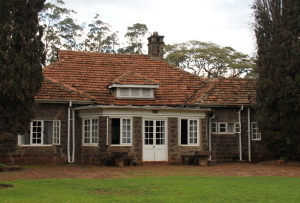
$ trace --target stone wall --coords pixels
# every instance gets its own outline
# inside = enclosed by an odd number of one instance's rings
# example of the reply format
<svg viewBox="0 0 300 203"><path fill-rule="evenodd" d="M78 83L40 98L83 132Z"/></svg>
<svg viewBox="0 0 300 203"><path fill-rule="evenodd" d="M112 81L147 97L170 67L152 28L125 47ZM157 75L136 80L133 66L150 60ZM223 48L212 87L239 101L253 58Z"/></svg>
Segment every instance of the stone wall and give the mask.
<svg viewBox="0 0 300 203"><path fill-rule="evenodd" d="M239 133L225 134L221 134L211 133L212 149L212 160L220 162L224 162L231 161L240 160L239 141ZM227 107L225 108L213 108L215 117L211 122L239 122L239 118L238 111L242 108L238 107L234 108L235 107ZM249 145L248 136L248 107L241 110L241 126L242 148L242 160L249 160L249 150L248 143ZM269 158L268 150L267 150L262 141L253 141L252 138L250 142L251 146L251 161L258 161L263 160ZM251 107L250 112L250 122L255 122L255 112Z"/></svg>
<svg viewBox="0 0 300 203"><path fill-rule="evenodd" d="M76 148L77 148L75 157L76 163L82 164L86 164L105 165L106 158L112 157L114 152L126 152L127 154L124 158L129 158L137 161L141 161L142 157L142 117L133 117L133 135L132 146L121 146L107 145L107 117L99 117L99 141L98 146L82 146L82 134L80 129L77 135L77 144ZM81 120L82 123L82 119Z"/></svg>
<svg viewBox="0 0 300 203"><path fill-rule="evenodd" d="M14 165L18 164L22 165L27 164L65 164L66 162L67 144L66 146L67 138L67 120L68 104L37 104L35 111L35 119L42 119L40 120L49 119L53 119L61 120L61 145L51 146L18 146L17 141L8 143L4 143L0 145L1 149L0 154L0 163L2 163ZM7 148L10 147L10 150Z"/></svg>
<svg viewBox="0 0 300 203"><path fill-rule="evenodd" d="M203 151L208 150L207 147L206 124L206 119L200 119L199 121L201 125L200 134L200 141L199 139L200 145L198 146L185 146L179 145L178 130L178 118L168 118L168 134L169 138L168 141L169 145L168 147L169 161L182 161L182 156L194 156L196 151Z"/></svg>

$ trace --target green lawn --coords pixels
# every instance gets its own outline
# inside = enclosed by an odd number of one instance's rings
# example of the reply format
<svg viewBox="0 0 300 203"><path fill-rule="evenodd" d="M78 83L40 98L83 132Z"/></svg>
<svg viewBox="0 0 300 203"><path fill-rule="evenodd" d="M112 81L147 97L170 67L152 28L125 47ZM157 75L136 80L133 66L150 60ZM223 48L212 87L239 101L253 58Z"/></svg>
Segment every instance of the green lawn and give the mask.
<svg viewBox="0 0 300 203"><path fill-rule="evenodd" d="M73 203L78 202L153 202L228 202L281 202L300 202L300 178L277 177L189 177L149 177L116 179L55 179L33 180L0 181L0 184L11 184L15 187L0 189L0 202L28 202L32 203L37 202L69 202Z"/></svg>

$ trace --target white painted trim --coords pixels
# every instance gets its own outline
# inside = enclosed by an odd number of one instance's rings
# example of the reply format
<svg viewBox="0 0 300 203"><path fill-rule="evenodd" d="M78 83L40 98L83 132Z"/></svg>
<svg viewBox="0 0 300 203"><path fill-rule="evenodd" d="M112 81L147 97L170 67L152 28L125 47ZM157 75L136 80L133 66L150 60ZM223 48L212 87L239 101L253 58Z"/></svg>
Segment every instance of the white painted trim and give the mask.
<svg viewBox="0 0 300 203"><path fill-rule="evenodd" d="M239 136L239 145L240 157L240 161L242 161L242 138L241 131L243 130L240 130L239 134L238 132ZM238 112L240 127L240 129L242 129L241 120L241 112L244 108L244 106L242 105L240 110Z"/></svg>
<svg viewBox="0 0 300 203"><path fill-rule="evenodd" d="M99 118L86 118L82 119L82 146L98 146L99 140ZM97 119L98 120L97 125L98 125L97 129L98 133L97 132L98 138L98 139L97 143L91 143L92 137L91 135L92 129L92 121L93 119ZM85 130L84 129L85 124L84 123L85 120L90 120L90 127L89 131L90 135L89 134L90 142L90 143L84 143L84 137L85 139L84 134Z"/></svg>
<svg viewBox="0 0 300 203"><path fill-rule="evenodd" d="M119 88L117 87L124 88L147 88L151 89L155 88L159 88L159 85L143 85L127 84L111 84L113 85L109 85L108 88L112 88L116 87Z"/></svg>
<svg viewBox="0 0 300 203"><path fill-rule="evenodd" d="M153 99L154 97L154 93L153 89L150 89L150 94L149 96L143 96L142 91L142 89L149 89L149 88L126 88L127 89L128 89L128 95L124 95L124 97L121 93L121 91L122 89L124 90L125 88L121 88L117 88L116 93L116 97L122 99ZM138 91L139 95L132 95L132 89L136 89L140 90Z"/></svg>
<svg viewBox="0 0 300 203"><path fill-rule="evenodd" d="M120 144L112 144L109 146L132 146L133 142L133 119L132 117L128 117L124 116L126 117L114 116L110 116L109 119L111 119L115 118L120 119ZM130 143L125 143L125 145L122 141L123 125L122 127L123 121L123 119L129 119L130 121ZM108 133L106 134L108 135ZM108 136L107 137L108 140Z"/></svg>
<svg viewBox="0 0 300 203"><path fill-rule="evenodd" d="M76 147L75 142L75 136L76 138L75 133L75 112L76 111L72 110L72 136L73 140L72 138L73 143L72 150L72 162L75 162L75 145Z"/></svg>
<svg viewBox="0 0 300 203"><path fill-rule="evenodd" d="M201 135L200 131L201 127L200 122L201 120L198 118L185 118L181 117L179 118L178 119L178 134L179 146L200 146L200 133ZM190 144L190 121L192 120L196 120L197 122L197 144ZM187 137L188 144L181 144L181 120L187 120L188 127L187 125L188 133L187 131L188 135L188 139Z"/></svg>
<svg viewBox="0 0 300 203"><path fill-rule="evenodd" d="M94 117L96 118L100 116L117 117L141 117L158 118L179 117L184 118L184 117L192 119L195 118L205 118L205 111L197 110L191 111L187 110L169 109L164 109L156 110L159 112L154 114L153 109L130 109L122 108L124 109L116 108L110 108L108 109L99 109L79 110L79 116L82 118L90 118Z"/></svg>
<svg viewBox="0 0 300 203"><path fill-rule="evenodd" d="M168 154L169 147L168 144L169 135L168 134L168 119L166 118L159 118L155 117L157 118L151 117L143 117L142 120L142 161L144 157L144 149L145 143L144 144L145 135L145 122L146 120L155 121L165 121L165 146L166 148L165 153L166 161L170 160L169 159Z"/></svg>
<svg viewBox="0 0 300 203"><path fill-rule="evenodd" d="M106 131L106 145L109 145L108 140L109 137L108 136L109 128L108 130L109 126L109 122L108 124L109 120L109 119L107 116L107 120Z"/></svg>
<svg viewBox="0 0 300 203"><path fill-rule="evenodd" d="M239 124L239 122L210 122L211 129L210 129L212 134L231 134L240 133L236 131L236 124ZM233 123L234 132L228 132L228 125L229 123ZM226 132L220 132L220 124L226 124ZM212 132L212 124L216 124L216 128L217 132ZM239 127L240 132L241 131L241 127Z"/></svg>
<svg viewBox="0 0 300 203"><path fill-rule="evenodd" d="M259 132L259 129L257 125L257 122L251 122L251 135L252 141L261 141L261 133L260 132L255 134L259 134L260 135L260 139L253 139L253 127L254 129L253 125L255 124L256 126L256 128Z"/></svg>
<svg viewBox="0 0 300 203"><path fill-rule="evenodd" d="M250 118L251 120L250 113L250 108L248 108L248 159L250 163L252 159L251 154L251 130L250 121L251 123Z"/></svg>

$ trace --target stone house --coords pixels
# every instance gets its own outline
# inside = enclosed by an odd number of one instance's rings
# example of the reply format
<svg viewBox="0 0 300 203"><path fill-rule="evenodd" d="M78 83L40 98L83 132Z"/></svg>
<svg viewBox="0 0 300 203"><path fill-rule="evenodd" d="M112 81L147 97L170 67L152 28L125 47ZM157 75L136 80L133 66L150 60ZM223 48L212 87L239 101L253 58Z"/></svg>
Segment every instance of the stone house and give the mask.
<svg viewBox="0 0 300 203"><path fill-rule="evenodd" d="M218 78L209 80L189 73L166 63L162 61L164 44L162 36L155 32L148 40L148 55L93 53L89 52L63 51L58 51L58 61L44 68L43 72L44 78L42 88L36 96L36 104L35 117L28 126L28 131L24 134L18 136L18 142L10 146L2 144L2 150L0 154L0 163L21 164L60 164L71 163L104 165L112 163L116 158L122 157L126 165L134 162L155 162L160 161L174 163L182 163L186 157L191 158L198 154L209 155L210 160L219 161L244 160L251 161L265 158L266 152L261 140L261 136L255 120L255 113L251 106L254 100L254 80L250 79Z"/></svg>

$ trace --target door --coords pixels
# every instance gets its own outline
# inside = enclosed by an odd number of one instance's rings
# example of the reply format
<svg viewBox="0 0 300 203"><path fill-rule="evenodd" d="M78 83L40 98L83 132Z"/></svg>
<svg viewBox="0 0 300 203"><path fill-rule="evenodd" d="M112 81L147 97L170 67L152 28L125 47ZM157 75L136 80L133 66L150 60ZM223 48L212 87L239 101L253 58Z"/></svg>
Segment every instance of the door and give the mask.
<svg viewBox="0 0 300 203"><path fill-rule="evenodd" d="M143 148L143 161L167 161L167 157L166 128L166 121L162 120L144 120L144 127Z"/></svg>

